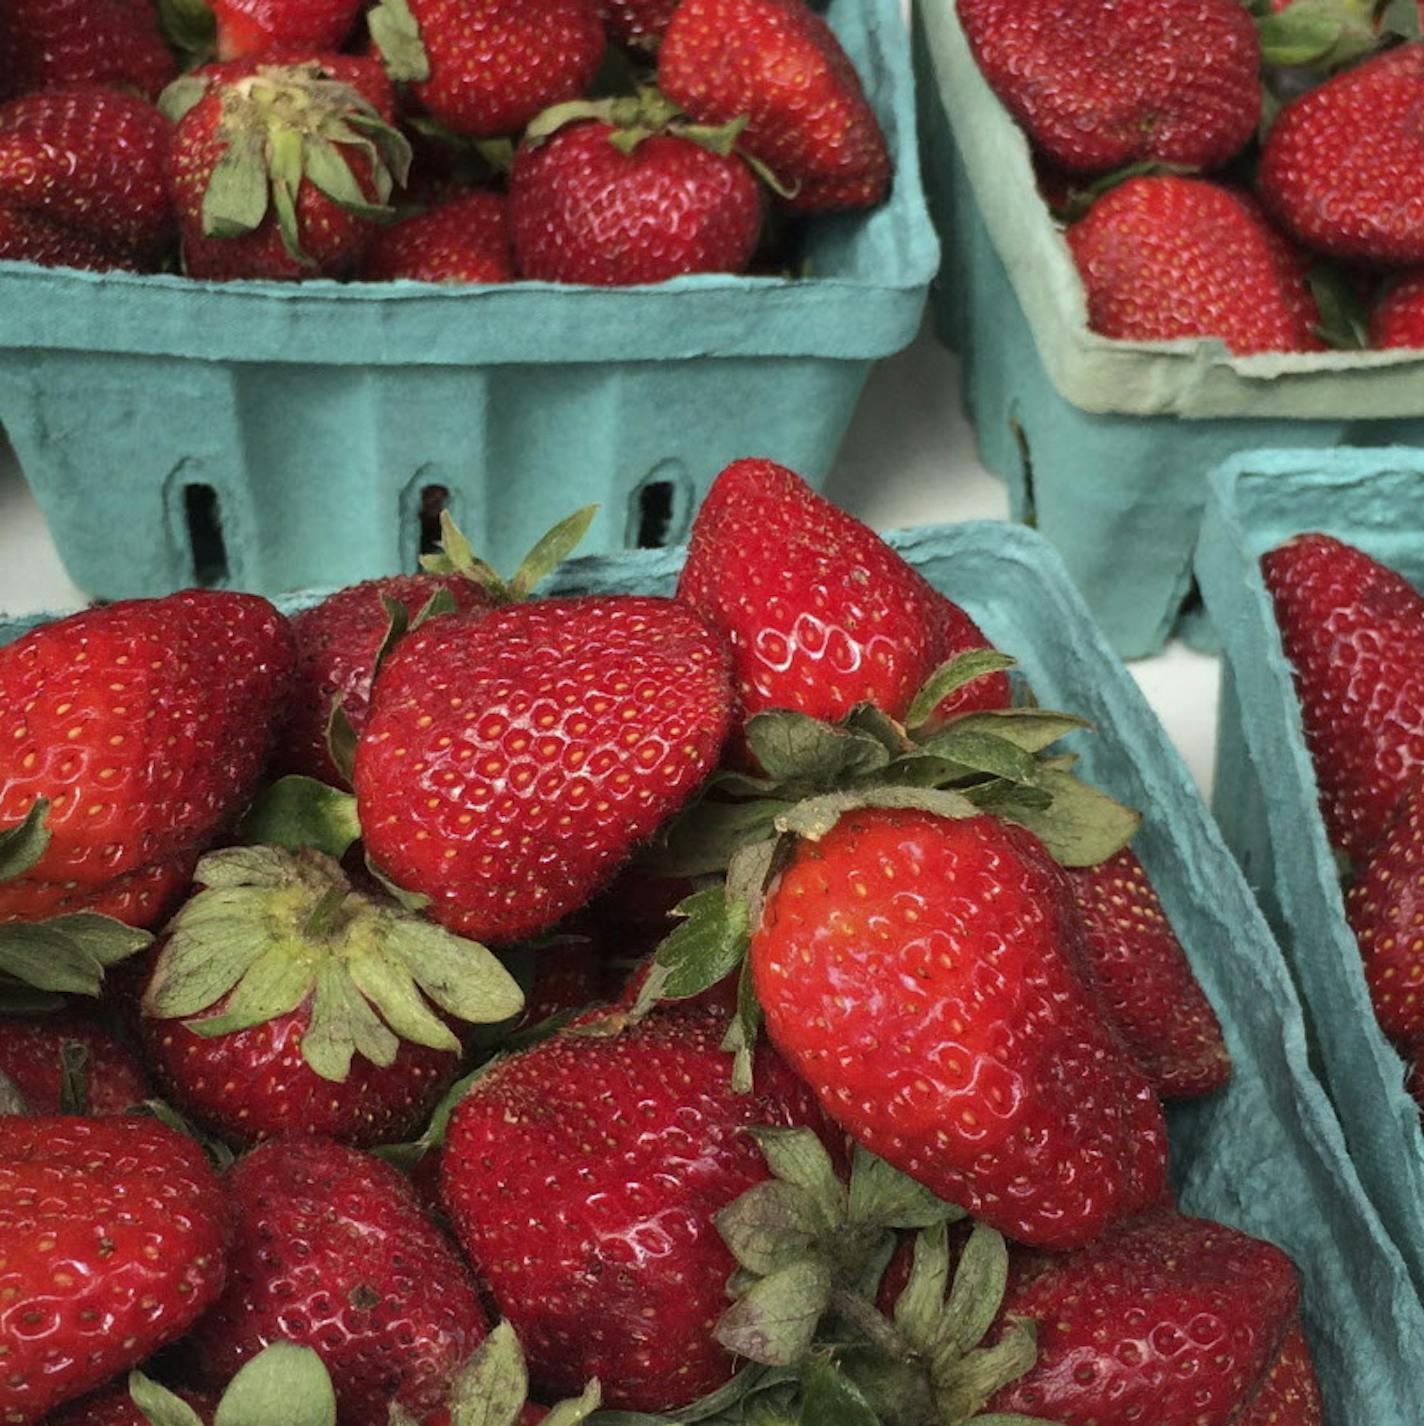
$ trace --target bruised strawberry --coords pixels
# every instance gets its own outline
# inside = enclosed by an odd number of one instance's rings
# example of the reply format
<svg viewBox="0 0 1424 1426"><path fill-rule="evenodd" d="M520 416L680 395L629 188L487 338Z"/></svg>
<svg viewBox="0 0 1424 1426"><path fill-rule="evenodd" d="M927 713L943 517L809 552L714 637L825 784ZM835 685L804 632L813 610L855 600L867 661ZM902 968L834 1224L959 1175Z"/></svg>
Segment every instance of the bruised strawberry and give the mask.
<svg viewBox="0 0 1424 1426"><path fill-rule="evenodd" d="M96 1116L121 1114L153 1096L141 1065L129 1049L94 1018L76 1013L30 1017L0 1017L0 1070L21 1092L33 1112L50 1116L75 1111ZM65 1105L65 1053L76 1054L76 1069L84 1087L85 1104L81 1110L68 1110Z"/></svg>
<svg viewBox="0 0 1424 1426"><path fill-rule="evenodd" d="M383 228L370 243L359 276L366 281L406 280L436 283L501 283L516 279L507 199L501 193L485 188L443 200L425 212Z"/></svg>
<svg viewBox="0 0 1424 1426"><path fill-rule="evenodd" d="M72 84L101 84L134 89L151 100L176 76L176 61L160 36L157 15L151 0L6 0L0 8L0 98Z"/></svg>

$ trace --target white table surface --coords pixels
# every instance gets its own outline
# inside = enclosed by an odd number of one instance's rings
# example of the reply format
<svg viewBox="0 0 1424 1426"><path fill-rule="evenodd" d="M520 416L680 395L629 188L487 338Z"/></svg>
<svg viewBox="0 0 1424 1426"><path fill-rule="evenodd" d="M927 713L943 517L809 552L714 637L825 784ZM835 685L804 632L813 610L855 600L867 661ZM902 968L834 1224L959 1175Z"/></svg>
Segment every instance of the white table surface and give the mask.
<svg viewBox="0 0 1424 1426"><path fill-rule="evenodd" d="M958 408L955 359L926 333L905 353L877 367L827 489L828 495L878 528L1007 516L1006 490L978 464L971 435ZM85 597L65 575L12 455L0 444L0 615L76 607ZM1173 644L1165 654L1130 666L1204 792L1209 787L1214 761L1218 661Z"/></svg>

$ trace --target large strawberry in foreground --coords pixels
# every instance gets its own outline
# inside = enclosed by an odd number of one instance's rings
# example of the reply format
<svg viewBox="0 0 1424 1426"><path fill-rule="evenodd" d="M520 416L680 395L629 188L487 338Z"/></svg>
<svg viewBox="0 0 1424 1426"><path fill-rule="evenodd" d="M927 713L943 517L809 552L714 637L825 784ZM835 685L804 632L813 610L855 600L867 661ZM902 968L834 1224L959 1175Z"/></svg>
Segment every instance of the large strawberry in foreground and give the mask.
<svg viewBox="0 0 1424 1426"><path fill-rule="evenodd" d="M357 750L354 780L366 849L385 874L407 891L430 897L430 914L456 933L485 942L508 942L535 934L578 908L610 880L632 851L686 803L717 762L729 723L731 696L726 645L693 611L672 599L609 596L535 601L489 614L436 619L401 642L376 679L369 718Z"/></svg>
<svg viewBox="0 0 1424 1426"><path fill-rule="evenodd" d="M104 1383L186 1332L217 1297L224 1282L229 1219L223 1192L197 1143L150 1119L133 1117L93 1119L0 1116L0 1361L0 1419L21 1426L38 1421L53 1408Z"/></svg>

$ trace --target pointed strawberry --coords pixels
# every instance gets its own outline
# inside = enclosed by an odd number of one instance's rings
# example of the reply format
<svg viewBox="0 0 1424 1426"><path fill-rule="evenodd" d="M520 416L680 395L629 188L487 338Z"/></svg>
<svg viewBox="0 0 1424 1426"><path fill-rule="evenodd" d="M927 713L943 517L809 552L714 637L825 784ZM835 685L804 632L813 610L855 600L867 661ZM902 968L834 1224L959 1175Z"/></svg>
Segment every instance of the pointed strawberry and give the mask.
<svg viewBox="0 0 1424 1426"><path fill-rule="evenodd" d="M508 204L503 194L491 189L479 189L440 201L426 211L387 226L378 233L367 250L359 275L363 281L415 281L437 283L496 283L516 280Z"/></svg>
<svg viewBox="0 0 1424 1426"><path fill-rule="evenodd" d="M0 11L0 54L5 58L0 70L0 98L75 84L99 84L132 88L151 101L176 76L176 63L159 32L157 15L151 0L6 0Z"/></svg>

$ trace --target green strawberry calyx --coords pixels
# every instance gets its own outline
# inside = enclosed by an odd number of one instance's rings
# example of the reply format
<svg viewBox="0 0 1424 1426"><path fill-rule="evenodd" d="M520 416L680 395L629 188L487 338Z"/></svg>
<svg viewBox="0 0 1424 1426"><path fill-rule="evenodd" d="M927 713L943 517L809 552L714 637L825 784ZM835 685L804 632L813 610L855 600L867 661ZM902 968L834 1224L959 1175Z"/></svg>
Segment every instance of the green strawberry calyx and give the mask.
<svg viewBox="0 0 1424 1426"><path fill-rule="evenodd" d="M1295 69L1334 70L1354 62L1386 44L1417 39L1420 34L1420 17L1415 0L1296 0L1277 12L1270 0L1250 0L1261 45L1263 65L1268 69Z"/></svg>
<svg viewBox="0 0 1424 1426"><path fill-rule="evenodd" d="M13 880L32 870L48 848L52 835L47 825L50 803L44 797L37 797L25 817L18 823L0 830L0 883Z"/></svg>
<svg viewBox="0 0 1424 1426"><path fill-rule="evenodd" d="M214 853L200 861L195 878L202 887L171 923L143 1001L145 1013L156 1019L181 1019L189 1029L206 1038L240 1032L309 1005L311 1021L302 1038L302 1055L312 1070L329 1081L345 1082L355 1054L382 1068L393 1063L403 1041L459 1054L462 1043L441 1015L472 1024L496 1024L520 1014L524 997L513 977L487 948L449 933L392 901L355 890L337 862L311 847L296 851L270 846L248 846Z"/></svg>
<svg viewBox="0 0 1424 1426"><path fill-rule="evenodd" d="M419 23L412 12L407 0L382 0L366 14L372 43L382 59L391 80L398 83L418 83L431 79L431 64Z"/></svg>
<svg viewBox="0 0 1424 1426"><path fill-rule="evenodd" d="M225 1389L214 1416L214 1426L336 1426L337 1412L335 1393L325 1364L313 1349L282 1340L270 1344L241 1367ZM184 1399L136 1369L130 1375L128 1383L131 1400L151 1426L202 1426L202 1418Z"/></svg>
<svg viewBox="0 0 1424 1426"><path fill-rule="evenodd" d="M393 219L395 212L389 201L396 187L406 184L412 159L411 145L353 85L328 77L318 61L288 65L262 65L252 74L220 86L221 107L214 138L223 151L210 177L202 204L203 233L209 238L241 238L259 229L274 213L285 251L296 261L315 266L303 250L297 203L302 184L308 182L341 209L374 221ZM206 94L209 81L195 74L175 81L159 99L160 109L176 122ZM364 158L369 175L369 193L350 166L351 157Z"/></svg>

